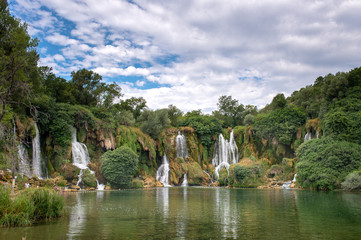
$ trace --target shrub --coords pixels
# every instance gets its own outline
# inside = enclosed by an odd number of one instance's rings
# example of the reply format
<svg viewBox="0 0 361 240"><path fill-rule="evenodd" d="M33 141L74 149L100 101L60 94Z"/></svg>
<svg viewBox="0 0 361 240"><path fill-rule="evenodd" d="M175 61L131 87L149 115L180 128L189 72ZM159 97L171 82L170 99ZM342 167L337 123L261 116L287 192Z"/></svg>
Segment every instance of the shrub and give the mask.
<svg viewBox="0 0 361 240"><path fill-rule="evenodd" d="M297 182L304 187L317 189L330 190L340 187L340 183L344 181L345 177L351 172L355 170L360 166L361 158L361 145L343 141L336 141L328 137L324 137L320 139L313 139L305 142L298 148L296 152L298 159L296 166L297 172Z"/></svg>
<svg viewBox="0 0 361 240"><path fill-rule="evenodd" d="M233 169L234 174L236 179L238 182L242 182L247 176L251 174L251 169L248 168L244 166L236 164L234 168Z"/></svg>
<svg viewBox="0 0 361 240"><path fill-rule="evenodd" d="M130 148L123 146L112 151L109 151L103 154L101 158L102 162L101 171L106 180L111 184L112 188L126 188L131 186L132 178L134 174L137 169L138 157Z"/></svg>
<svg viewBox="0 0 361 240"><path fill-rule="evenodd" d="M349 174L346 177L344 182L342 182L341 187L342 185L342 189L346 190L351 191L361 190L361 177L360 172L353 172Z"/></svg>
<svg viewBox="0 0 361 240"><path fill-rule="evenodd" d="M133 179L132 182L132 188L143 188L143 181L138 179Z"/></svg>

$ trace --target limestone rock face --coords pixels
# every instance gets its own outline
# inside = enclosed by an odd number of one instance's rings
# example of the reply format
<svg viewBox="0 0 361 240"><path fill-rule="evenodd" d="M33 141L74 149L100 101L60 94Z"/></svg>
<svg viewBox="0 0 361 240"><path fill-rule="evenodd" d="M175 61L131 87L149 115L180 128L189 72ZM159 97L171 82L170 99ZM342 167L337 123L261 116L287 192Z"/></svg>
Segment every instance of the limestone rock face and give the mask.
<svg viewBox="0 0 361 240"><path fill-rule="evenodd" d="M157 182L154 177L146 177L144 181L144 183L143 187L146 188L155 187L157 186Z"/></svg>

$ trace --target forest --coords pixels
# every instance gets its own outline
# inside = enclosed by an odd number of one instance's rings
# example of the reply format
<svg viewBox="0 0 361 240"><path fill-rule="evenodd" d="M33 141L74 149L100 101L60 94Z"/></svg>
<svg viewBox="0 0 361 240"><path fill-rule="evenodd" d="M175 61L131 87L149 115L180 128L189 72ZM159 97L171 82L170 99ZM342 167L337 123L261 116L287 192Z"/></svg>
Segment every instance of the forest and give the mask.
<svg viewBox="0 0 361 240"><path fill-rule="evenodd" d="M163 109L149 109L143 97L122 99L122 89L115 83L106 83L98 73L88 69L80 69L71 73L70 80L57 76L50 67L39 66L38 41L29 35L26 24L15 18L9 12L6 1L1 1L0 62L0 155L1 183L6 182L17 176L17 188L21 189L26 181L42 186L77 187L85 189L94 189L99 182L110 189L152 187L163 185L156 180L156 173L165 155L169 161L169 184L179 186L187 173L189 185L201 185L247 187L271 186L278 181L290 181L297 172L296 187L319 190L343 189L352 191L361 189L361 67L319 77L312 84L293 92L288 98L280 92L266 107L259 109L252 105L244 105L231 96L220 96L216 110L207 115L196 109L185 113L172 104ZM215 145L220 144L220 134L228 141L234 138L238 153L235 161L227 168L219 168L219 173L215 174L214 159L217 151ZM36 174L21 174L21 159L18 154L21 145L30 163L34 166L34 139L38 134L40 141L40 171ZM73 164L72 144L77 141L84 143L88 149L90 162L86 167L81 168ZM180 133L186 137L189 155L185 157L177 157L175 139Z"/></svg>

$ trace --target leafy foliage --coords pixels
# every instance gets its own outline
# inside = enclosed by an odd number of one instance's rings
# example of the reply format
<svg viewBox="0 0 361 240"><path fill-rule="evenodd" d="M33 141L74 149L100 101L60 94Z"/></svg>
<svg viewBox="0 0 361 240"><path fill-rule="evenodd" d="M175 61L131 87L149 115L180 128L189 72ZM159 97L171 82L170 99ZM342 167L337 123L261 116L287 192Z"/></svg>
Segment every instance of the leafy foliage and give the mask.
<svg viewBox="0 0 361 240"><path fill-rule="evenodd" d="M251 172L250 169L244 166L238 164L237 163L233 169L234 174L236 179L238 182L242 182L249 174L251 174L252 170Z"/></svg>
<svg viewBox="0 0 361 240"><path fill-rule="evenodd" d="M225 96L225 95L220 97L217 104L218 108L218 111L214 111L213 114L217 118L222 121L223 128L224 127L234 127L238 125L242 125L244 117L246 114L244 113L245 109L243 104L238 104L238 100L234 99L233 100L231 96Z"/></svg>
<svg viewBox="0 0 361 240"><path fill-rule="evenodd" d="M331 190L335 188L340 187L340 183L345 179L346 175L359 167L361 162L361 147L360 145L343 141L336 141L327 137L319 139L315 139L307 141L298 148L296 152L298 159L296 166L297 172L297 182L304 187L325 190Z"/></svg>
<svg viewBox="0 0 361 240"><path fill-rule="evenodd" d="M213 143L212 136L219 135L222 131L222 127L221 123L218 119L213 116L203 115L199 114L201 113L196 111L194 112L187 113L180 124L180 126L188 126L192 127L204 146L209 150Z"/></svg>
<svg viewBox="0 0 361 240"><path fill-rule="evenodd" d="M361 190L361 177L360 172L356 171L347 175L344 182L342 182L341 187L342 185L342 189L350 191L357 191Z"/></svg>
<svg viewBox="0 0 361 240"><path fill-rule="evenodd" d="M168 117L168 113L167 109L161 109L154 111L150 110L146 110L140 115L139 120L141 124L140 127L142 131L149 135L154 139L156 139L164 129L170 126L170 121Z"/></svg>
<svg viewBox="0 0 361 240"><path fill-rule="evenodd" d="M268 113L258 114L253 125L255 132L258 137L266 139L270 139L274 137L281 143L288 145L290 145L293 139L298 127L305 123L306 119L306 114L302 108L292 107L285 107L276 109Z"/></svg>
<svg viewBox="0 0 361 240"><path fill-rule="evenodd" d="M132 183L132 179L137 167L138 161L138 156L128 147L123 146L112 151L109 151L103 154L101 158L102 162L103 162L101 166L101 171L106 180L111 184L112 188L125 188L130 187Z"/></svg>
<svg viewBox="0 0 361 240"><path fill-rule="evenodd" d="M0 1L0 20L1 24L0 29L0 109L0 122L5 114L7 104L8 105L12 105L14 108L21 104L20 109L24 109L24 105L30 107L31 107L31 97L39 79L37 68L38 55L36 51L37 44L38 44L36 39L31 39L30 35L27 32L27 25L21 23L19 19L15 19L9 12L7 1ZM32 110L36 110L33 107Z"/></svg>

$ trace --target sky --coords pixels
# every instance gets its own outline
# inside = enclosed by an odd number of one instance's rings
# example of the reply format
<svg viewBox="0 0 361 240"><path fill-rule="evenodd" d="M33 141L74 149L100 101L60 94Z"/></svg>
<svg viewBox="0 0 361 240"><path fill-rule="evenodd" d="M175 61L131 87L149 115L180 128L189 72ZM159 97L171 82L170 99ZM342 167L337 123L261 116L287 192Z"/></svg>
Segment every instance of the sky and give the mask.
<svg viewBox="0 0 361 240"><path fill-rule="evenodd" d="M124 98L139 97L146 99L148 107L153 110L167 107L172 103L184 112L201 109L205 114L216 110L219 97L223 95L230 96L245 105L251 104L261 108L270 103L276 94L283 92L287 98L294 91L313 83L317 77L349 70L361 66L361 0L304 0L300 1L282 0L128 0L8 0L11 14L28 23L28 33L39 40L40 65L52 67L55 75L70 79L71 72L84 68L99 73L107 83L117 82L121 87Z"/></svg>

